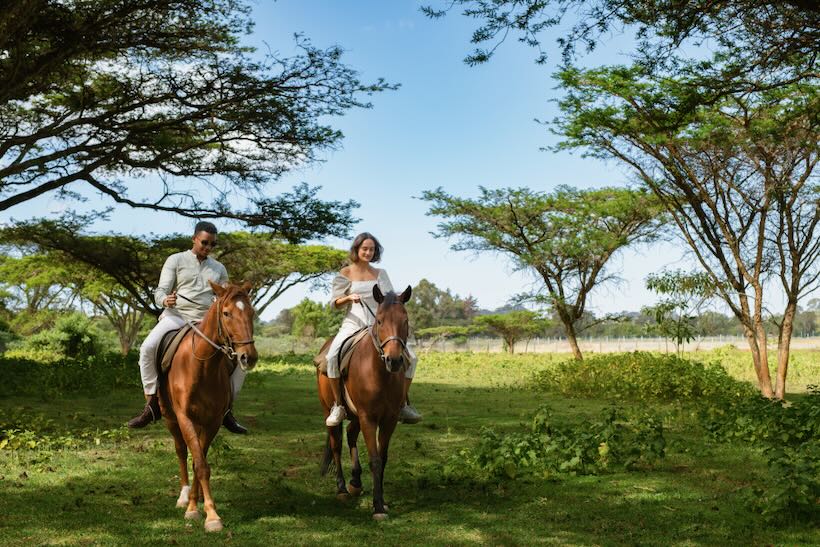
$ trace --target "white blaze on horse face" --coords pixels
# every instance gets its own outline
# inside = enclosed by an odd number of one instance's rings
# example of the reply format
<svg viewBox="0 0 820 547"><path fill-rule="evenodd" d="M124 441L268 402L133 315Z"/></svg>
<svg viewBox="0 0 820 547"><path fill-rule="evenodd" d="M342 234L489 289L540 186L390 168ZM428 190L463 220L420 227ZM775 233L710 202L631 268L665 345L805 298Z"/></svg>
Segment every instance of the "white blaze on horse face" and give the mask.
<svg viewBox="0 0 820 547"><path fill-rule="evenodd" d="M240 310L244 311L245 307L244 302L240 301L238 301L237 300L236 305Z"/></svg>

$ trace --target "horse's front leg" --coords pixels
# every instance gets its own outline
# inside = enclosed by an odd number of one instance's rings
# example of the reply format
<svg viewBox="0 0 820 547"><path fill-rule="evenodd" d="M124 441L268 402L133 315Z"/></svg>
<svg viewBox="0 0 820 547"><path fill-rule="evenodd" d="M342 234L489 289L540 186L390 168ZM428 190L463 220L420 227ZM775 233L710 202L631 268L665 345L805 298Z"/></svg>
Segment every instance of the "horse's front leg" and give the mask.
<svg viewBox="0 0 820 547"><path fill-rule="evenodd" d="M360 413L360 418L361 428L368 450L370 467L373 483L373 507L374 509L373 518L377 520L383 520L387 518L387 514L384 506L382 476L382 461L377 442L377 423L371 418Z"/></svg>
<svg viewBox="0 0 820 547"><path fill-rule="evenodd" d="M397 424L397 420L395 419L383 419L379 425L379 451L382 463L381 468L381 472L380 483L383 489L384 475L388 460L388 451L391 438ZM385 505L385 510L387 509Z"/></svg>
<svg viewBox="0 0 820 547"><path fill-rule="evenodd" d="M360 425L358 419L353 418L347 428L347 441L350 453L352 464L352 475L351 480L348 486L348 492L354 496L359 496L362 491L362 483L361 479L362 469L359 458L359 454L357 446L357 442L360 431Z"/></svg>
<svg viewBox="0 0 820 547"><path fill-rule="evenodd" d="M223 527L222 521L216 511L214 502L211 494L209 481L210 477L210 467L206 459L208 448L218 429L218 423L213 432L201 427L197 428L188 417L177 415L178 422L193 459L195 477L204 497L204 509L206 513L205 527L206 531L213 532L221 531ZM195 483L190 496L186 518L197 511L197 498L193 495L198 488Z"/></svg>

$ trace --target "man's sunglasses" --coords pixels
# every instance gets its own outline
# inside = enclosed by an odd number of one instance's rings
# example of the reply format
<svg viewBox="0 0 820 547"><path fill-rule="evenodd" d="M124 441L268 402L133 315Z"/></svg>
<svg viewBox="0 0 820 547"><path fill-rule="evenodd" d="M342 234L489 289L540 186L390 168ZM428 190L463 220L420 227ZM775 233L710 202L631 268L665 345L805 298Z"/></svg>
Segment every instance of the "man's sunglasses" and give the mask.
<svg viewBox="0 0 820 547"><path fill-rule="evenodd" d="M200 240L200 244L203 246L208 247L208 246L212 247L216 247L217 243L216 241L204 240Z"/></svg>

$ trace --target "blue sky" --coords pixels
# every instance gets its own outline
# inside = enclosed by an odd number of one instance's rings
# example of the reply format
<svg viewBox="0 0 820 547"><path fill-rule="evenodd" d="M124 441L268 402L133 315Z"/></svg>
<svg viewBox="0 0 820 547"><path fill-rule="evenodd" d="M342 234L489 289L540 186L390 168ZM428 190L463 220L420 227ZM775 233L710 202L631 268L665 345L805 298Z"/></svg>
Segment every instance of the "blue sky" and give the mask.
<svg viewBox="0 0 820 547"><path fill-rule="evenodd" d="M346 2L309 0L259 0L254 5L255 28L247 43L286 55L295 54L293 33L301 32L318 47L341 46L346 50L344 62L358 70L364 82L383 78L402 87L372 97L373 109L352 111L331 123L346 134L341 149L325 155L325 162L287 175L270 190L283 191L302 181L322 187L321 198L337 200L355 199L362 205L355 213L361 220L355 231L371 231L379 237L386 250L382 264L398 288L425 278L460 295L474 295L482 308L495 308L531 285L531 276L513 272L509 259L499 255L475 255L450 251L448 242L431 236L437 220L426 215L427 204L416 198L425 190L441 186L455 195L475 196L479 185L490 187L524 186L548 192L561 183L583 188L626 184L629 178L618 166L579 156L540 151L557 139L533 119L551 120L557 112L552 100L559 96L550 75L556 65L540 66L534 63L535 51L511 39L501 46L490 63L470 68L461 61L471 48L469 38L475 23L456 13L439 20L429 20L418 11L422 2L407 0ZM589 302L596 313L635 310L655 300L643 287L646 275L665 266L684 267L678 247L663 243L650 249L631 249L614 261L613 268L622 272L623 282L598 289ZM190 231L190 220L164 214L139 212L119 207L109 222L95 226L96 230L143 234ZM583 57L583 65L626 62L631 40L614 35L597 53ZM0 214L0 220L56 214L63 206L51 196ZM266 312L265 320L307 296L324 301L327 295L304 288L291 289ZM89 193L90 206L107 203ZM346 248L346 240L327 240L328 244Z"/></svg>

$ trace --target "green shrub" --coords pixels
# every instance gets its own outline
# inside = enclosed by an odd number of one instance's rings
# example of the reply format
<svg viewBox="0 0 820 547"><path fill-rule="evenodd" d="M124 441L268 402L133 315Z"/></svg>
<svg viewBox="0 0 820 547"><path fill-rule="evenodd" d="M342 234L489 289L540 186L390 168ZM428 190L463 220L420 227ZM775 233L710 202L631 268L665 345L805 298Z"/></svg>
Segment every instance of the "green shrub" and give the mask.
<svg viewBox="0 0 820 547"><path fill-rule="evenodd" d="M587 474L599 474L615 468L633 469L639 466L652 464L664 457L666 444L661 421L647 414L629 420L619 408L606 409L598 419L580 426L569 427L556 425L553 421L548 407L541 407L533 417L530 432L501 435L488 428L481 429L478 447L474 449L464 449L451 459L445 468L445 475L451 478L469 477L480 480L511 478L528 473L545 476L555 473Z"/></svg>
<svg viewBox="0 0 820 547"><path fill-rule="evenodd" d="M628 400L653 401L677 401L703 397L752 396L757 392L752 385L732 379L718 363L703 363L686 359L673 355L662 355L644 352L598 355L580 361L572 360L561 362L555 367L536 373L533 379L534 388L557 392L569 397L609 398Z"/></svg>
<svg viewBox="0 0 820 547"><path fill-rule="evenodd" d="M98 395L103 395L114 389L122 387L139 388L140 381L137 363L138 354L134 352L124 357L115 353L106 353L83 359L64 358L55 360L41 361L11 357L7 354L0 358L0 370L3 380L0 384L0 396L17 395L29 395L51 397L70 392Z"/></svg>
<svg viewBox="0 0 820 547"><path fill-rule="evenodd" d="M753 489L750 498L751 505L769 521L816 519L820 512L820 390L815 386L810 386L808 395L792 403L766 399L760 396L748 398L729 398L716 401L700 410L699 414L702 425L715 440L725 442L738 441L751 443L762 449L770 470L769 479L764 486Z"/></svg>
<svg viewBox="0 0 820 547"><path fill-rule="evenodd" d="M85 428L70 430L41 415L35 414L4 414L0 419L0 450L14 451L27 450L73 450L104 444L116 444L128 438L129 434L127 428L123 427L113 429Z"/></svg>
<svg viewBox="0 0 820 547"><path fill-rule="evenodd" d="M41 360L46 359L50 356L74 358L80 359L94 355L100 350L100 333L87 316L80 313L74 313L59 318L53 328L38 333L28 337L25 341L21 349L30 355Z"/></svg>

